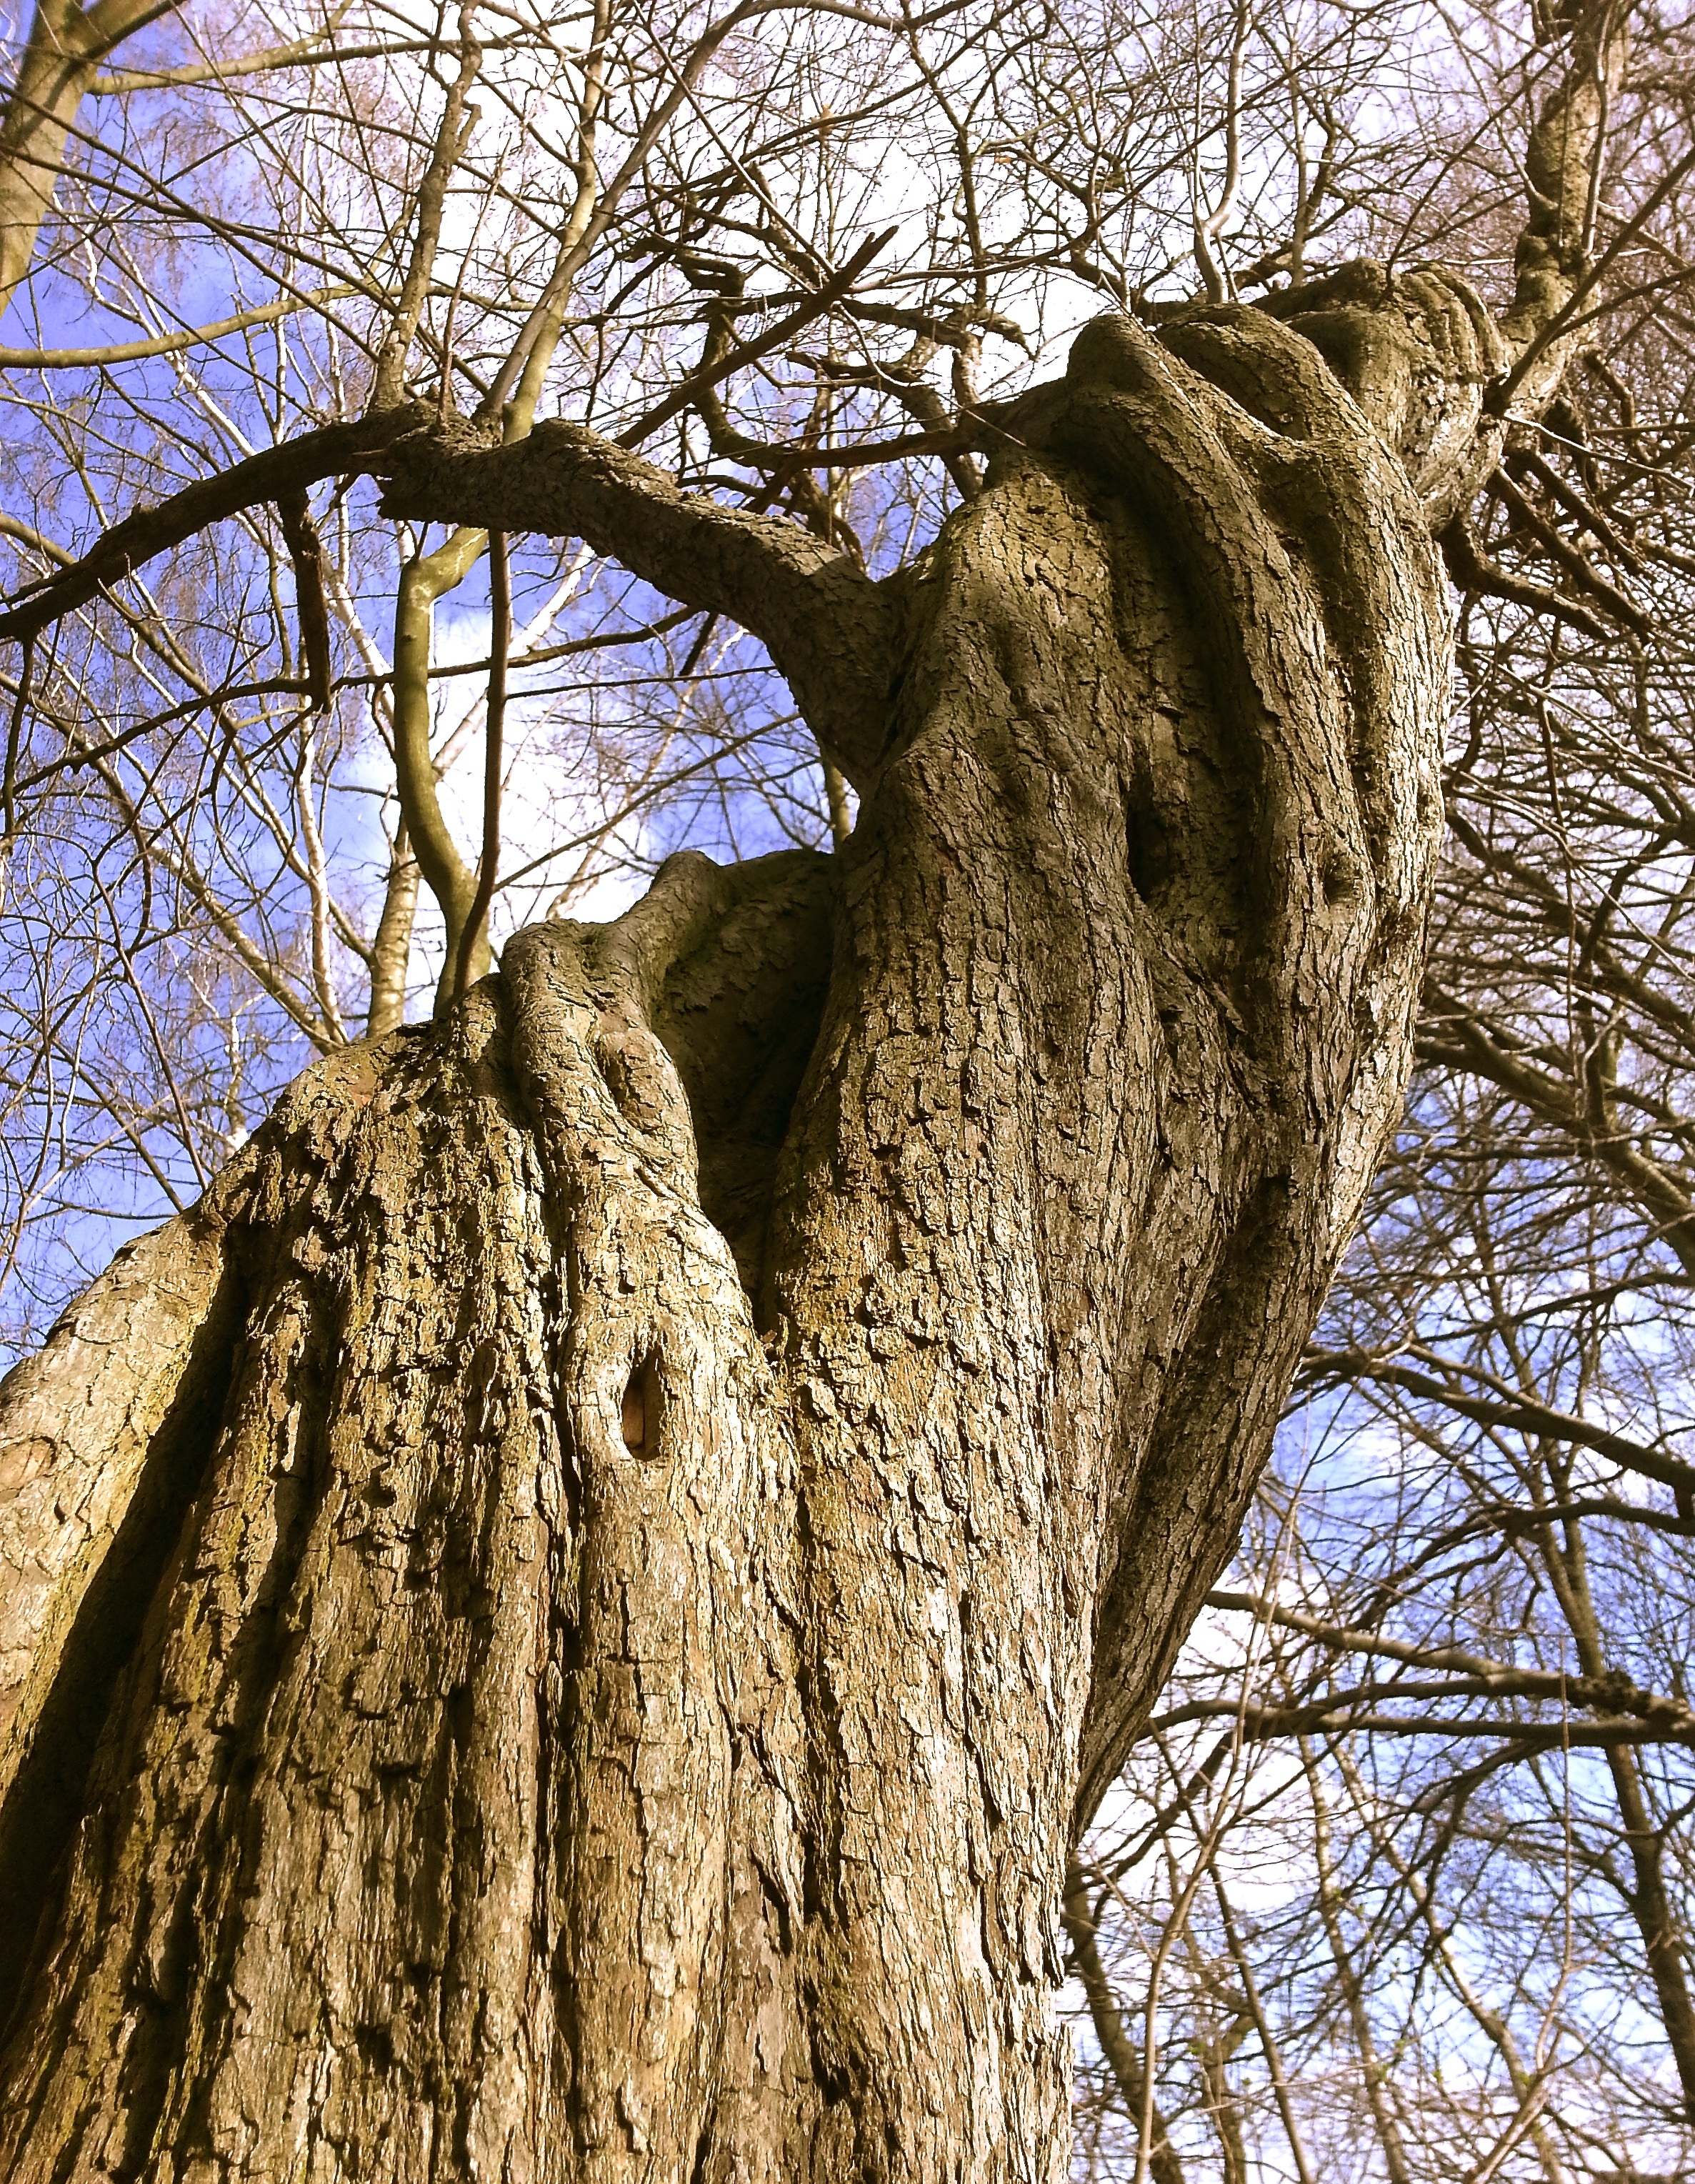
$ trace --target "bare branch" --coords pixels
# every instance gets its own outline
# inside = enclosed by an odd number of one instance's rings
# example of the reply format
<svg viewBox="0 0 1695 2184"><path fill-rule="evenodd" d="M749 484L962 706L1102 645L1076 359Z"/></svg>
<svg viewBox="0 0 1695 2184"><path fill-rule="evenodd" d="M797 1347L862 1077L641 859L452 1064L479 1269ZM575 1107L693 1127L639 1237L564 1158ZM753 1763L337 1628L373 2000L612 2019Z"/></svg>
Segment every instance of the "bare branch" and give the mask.
<svg viewBox="0 0 1695 2184"><path fill-rule="evenodd" d="M264 451L218 475L197 482L153 509L138 510L109 530L90 552L57 576L32 588L27 600L0 613L0 638L24 638L86 604L160 553L169 550L217 521L331 476L370 470L370 459L426 421L426 411L409 406L332 425Z"/></svg>
<svg viewBox="0 0 1695 2184"><path fill-rule="evenodd" d="M693 609L726 614L764 638L823 745L856 785L865 779L880 751L898 588L870 582L849 558L786 525L681 493L664 473L582 427L547 421L515 447L491 448L468 428L420 435L392 448L384 506L395 515L579 538Z"/></svg>

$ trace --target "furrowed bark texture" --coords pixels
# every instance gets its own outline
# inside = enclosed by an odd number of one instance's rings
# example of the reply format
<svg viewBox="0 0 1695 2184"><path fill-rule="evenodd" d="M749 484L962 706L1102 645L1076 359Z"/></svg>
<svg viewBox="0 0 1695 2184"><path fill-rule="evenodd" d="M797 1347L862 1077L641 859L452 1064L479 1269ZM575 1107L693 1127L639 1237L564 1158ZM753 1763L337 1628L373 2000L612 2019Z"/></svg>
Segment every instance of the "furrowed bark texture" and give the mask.
<svg viewBox="0 0 1695 2184"><path fill-rule="evenodd" d="M846 847L725 870L684 856L617 926L533 928L442 1025L370 1045L303 1078L198 1215L145 1246L182 1300L135 1329L104 1403L127 1435L125 1480L88 1516L74 1323L4 1397L31 1440L6 1553L35 1575L31 1630L72 1630L97 1581L124 1602L121 1642L36 1641L16 1721L80 1708L82 1771L0 1841L39 1877L16 1928L0 2170L31 2179L1042 2180L1064 2174L1068 2070L1052 2013L1066 1861L1234 1537L1294 1366L1403 1089L1437 826L1448 618L1426 515L1405 466L1302 333L1235 309L1193 315L1164 340L1103 320L1005 421L1010 448L917 566L879 586L793 529L687 502L636 459L562 426L508 449L436 439L399 451L389 498L397 513L581 536L679 597L758 629L863 803ZM144 1512L145 1549L114 1564L123 1502Z"/></svg>

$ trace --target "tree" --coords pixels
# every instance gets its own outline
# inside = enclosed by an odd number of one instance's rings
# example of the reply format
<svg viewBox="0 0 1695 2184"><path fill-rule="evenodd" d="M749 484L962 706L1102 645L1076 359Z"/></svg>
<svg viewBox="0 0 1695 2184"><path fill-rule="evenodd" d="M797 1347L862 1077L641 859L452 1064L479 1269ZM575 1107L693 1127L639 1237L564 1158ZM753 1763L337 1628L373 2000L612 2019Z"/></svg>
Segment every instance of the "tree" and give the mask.
<svg viewBox="0 0 1695 2184"><path fill-rule="evenodd" d="M1681 312L1622 309L1598 326L1557 411L1485 493L1476 525L1489 560L1521 595L1466 598L1459 622L1462 700L1447 779L1449 813L1409 1107L1298 1379L1292 1417L1237 1562L1132 1754L1123 1796L1084 1850L1077 1884L1110 2069L1090 2068L1085 2148L1109 2162L1137 2132L1148 1964L1166 1942L1157 2007L1156 2108L1192 2173L1230 2172L1232 2131L1264 2175L1642 2178L1682 2174L1691 2141L1689 1618L1687 999L1689 376Z"/></svg>
<svg viewBox="0 0 1695 2184"><path fill-rule="evenodd" d="M1233 299L1226 226L1242 186L1251 17L1232 18L1221 181L1190 222L1206 296L1164 305L1114 266L1083 89L1120 26L821 8L759 48L754 6L660 41L597 12L573 48L534 35L572 84L574 148L561 222L524 195L553 122L518 64L498 87L525 126L474 194L492 214L449 284L436 278L486 49L470 10L427 42L438 89L408 180L394 276L369 273L353 414L214 466L60 563L0 620L25 648L6 773L8 847L23 842L19 788L104 764L127 729L92 737L47 633L84 610L128 644L179 643L153 603L117 589L157 554L270 504L292 573L294 716L312 992L302 1027L326 1050L183 1214L124 1252L7 1384L6 2148L14 2174L1057 2176L1068 2137L1058 1914L1070 1849L1111 1781L1230 1549L1303 1346L1401 1106L1442 805L1449 613L1436 537L1470 570L1467 513L1505 444L1553 398L1592 292L1607 126L1626 103L1621 12L1571 8L1541 27L1526 140L1529 209L1498 322L1458 271L1304 258L1328 184L1305 172L1306 114L1289 237ZM607 927L531 925L481 978L499 848L514 535L578 540L692 614L748 632L817 740L841 844L721 865L684 853ZM369 971L370 1041L340 1037L310 725L333 698L322 480L377 475L388 517L414 527L397 584L389 723L398 822ZM838 220L825 17L856 25L838 66L869 114L884 100L937 116L957 167L963 261L924 280L917 309L862 292L881 236L848 252L795 228L765 168L814 156L818 203ZM1071 342L1065 373L1004 400L973 383L971 362L996 315L984 142L1022 113L1022 186L1039 195L1041 98L1067 84L1089 212L1065 245L1117 307ZM536 420L575 289L598 265L598 309L580 327L586 349L640 325L620 317L609 238L681 283L706 326L701 358L614 429ZM430 610L487 545L492 592L483 848L475 865L455 847L436 787L426 692ZM865 460L943 458L961 504L909 555L867 553L845 504ZM442 927L436 1014L393 1029L420 872ZM839 306L850 322L912 338L911 357L816 359L794 345ZM758 146L725 142L710 72L757 93ZM855 445L864 394L895 398L920 430ZM783 354L794 375L736 422L725 393ZM790 292L762 304L728 246L753 234ZM184 898L208 902L191 847L165 851ZM959 361L945 410L923 373L943 348ZM105 783L138 844L165 830ZM354 86L348 128L384 124L382 100ZM636 451L667 426L679 433L675 470ZM785 402L803 374L817 390L797 432ZM603 181L599 134L621 131L621 164ZM218 214L226 246L247 237L233 202Z"/></svg>

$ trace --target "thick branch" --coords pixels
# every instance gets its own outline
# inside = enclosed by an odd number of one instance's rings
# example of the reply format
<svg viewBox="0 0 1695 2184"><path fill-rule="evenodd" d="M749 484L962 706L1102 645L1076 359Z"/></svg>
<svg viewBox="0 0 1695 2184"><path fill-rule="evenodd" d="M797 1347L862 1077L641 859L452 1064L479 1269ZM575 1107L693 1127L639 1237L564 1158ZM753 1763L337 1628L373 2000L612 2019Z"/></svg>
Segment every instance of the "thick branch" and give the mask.
<svg viewBox="0 0 1695 2184"><path fill-rule="evenodd" d="M1386 439L1400 454L1438 534L1462 515L1500 457L1509 415L1535 418L1556 394L1568 363L1576 309L1618 246L1591 268L1595 212L1610 105L1629 54L1626 0L1561 0L1548 12L1541 43L1561 47L1526 151L1527 214L1517 247L1514 299L1498 327L1472 287L1446 269L1423 265L1402 273L1364 259L1262 299L1261 309L1292 324L1314 342ZM1644 218L1665 190L1663 183L1637 217ZM1581 610L1559 609L1575 621Z"/></svg>
<svg viewBox="0 0 1695 2184"><path fill-rule="evenodd" d="M370 988L366 1029L368 1036L379 1037L397 1028L403 1021L407 980L420 877L419 861L412 851L403 819L397 830L382 910L371 950Z"/></svg>
<svg viewBox="0 0 1695 2184"><path fill-rule="evenodd" d="M420 434L392 451L385 509L392 516L578 537L691 609L726 614L764 640L821 744L857 787L864 785L881 752L885 701L892 668L898 589L869 581L849 557L781 522L727 509L705 497L684 494L660 471L580 426L549 421L517 446L494 448L467 432Z"/></svg>
<svg viewBox="0 0 1695 2184"><path fill-rule="evenodd" d="M1606 128L1612 99L1622 82L1630 53L1629 8L1622 0L1564 0L1548 11L1544 42L1567 40L1565 56L1531 131L1525 157L1528 213L1515 249L1515 293L1502 328L1517 358L1514 378L1523 375L1535 349L1546 361L1524 389L1533 414L1552 393L1564 373L1565 359L1548 339L1587 269L1592 248Z"/></svg>
<svg viewBox="0 0 1695 2184"><path fill-rule="evenodd" d="M303 489L280 495L277 511L295 576L301 659L306 677L311 708L315 712L326 712L331 704L332 673L321 542L312 519L307 493Z"/></svg>
<svg viewBox="0 0 1695 2184"><path fill-rule="evenodd" d="M488 540L491 579L492 662L486 710L484 800L482 846L473 896L455 945L449 950L442 980L455 1001L462 997L480 962L486 963L488 953L486 922L494 889L499 854L503 741L511 621L509 565L504 535L492 532Z"/></svg>
<svg viewBox="0 0 1695 2184"><path fill-rule="evenodd" d="M370 406L380 411L390 409L402 398L407 356L430 289L436 257L447 184L465 149L478 117L475 108L466 111L466 98L481 65L482 48L474 32L474 8L462 4L458 19L459 70L446 97L431 159L419 186L417 224L412 255L398 305L377 360Z"/></svg>
<svg viewBox="0 0 1695 2184"><path fill-rule="evenodd" d="M303 490L325 477L368 470L370 457L420 424L425 412L408 407L333 425L263 452L212 477L197 481L155 508L137 510L105 534L88 554L36 590L33 595L0 616L0 637L23 640L80 607L145 563L214 523L254 505Z"/></svg>
<svg viewBox="0 0 1695 2184"><path fill-rule="evenodd" d="M433 606L442 595L461 582L482 554L486 538L481 529L461 527L429 555L421 555L403 566L397 588L392 648L394 747L397 788L404 825L415 850L417 865L442 913L447 938L442 990L450 991L458 941L475 887L475 877L461 855L441 807L431 736L432 717L429 684Z"/></svg>

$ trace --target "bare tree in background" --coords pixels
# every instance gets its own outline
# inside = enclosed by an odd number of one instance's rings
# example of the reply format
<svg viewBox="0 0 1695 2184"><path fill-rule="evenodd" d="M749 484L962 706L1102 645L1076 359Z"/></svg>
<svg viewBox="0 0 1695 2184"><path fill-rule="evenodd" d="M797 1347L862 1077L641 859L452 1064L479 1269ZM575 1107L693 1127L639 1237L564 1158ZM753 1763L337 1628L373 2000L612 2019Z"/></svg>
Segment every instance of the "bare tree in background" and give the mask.
<svg viewBox="0 0 1695 2184"><path fill-rule="evenodd" d="M1057 2177L1070 2148L1059 1913L1072 1847L1122 1766L1248 1509L1279 1412L1403 1095L1424 967L1451 663L1447 580L1513 595L1487 527L1555 410L1598 305L1647 284L1687 161L1664 148L1622 6L1552 9L1515 55L1416 10L1213 18L747 0L731 12L252 20L253 41L174 15L69 121L10 374L14 672L4 780L17 1268L44 1295L87 1212L182 1211L119 1256L5 1386L0 1918L13 2175ZM1210 1976L1200 1864L1156 1956L1194 1997L1194 2043L1231 2174L1249 2158L1234 2078L1255 2006ZM1371 255L1384 204L1444 206L1457 170L1439 131L1481 111L1511 171L1448 219L1439 263ZM1318 1888L1361 2058L1370 2031L1336 1847ZM559 916L622 858L653 884L610 925ZM1137 2164L1177 2159L1143 2040ZM1316 1747L1301 1757L1316 1845L1337 1802ZM1375 2059L1363 2065L1384 2147L1407 2139ZM403 1028L420 956L434 1016Z"/></svg>

